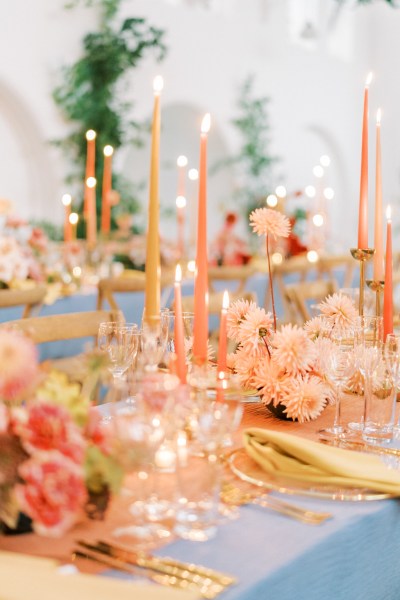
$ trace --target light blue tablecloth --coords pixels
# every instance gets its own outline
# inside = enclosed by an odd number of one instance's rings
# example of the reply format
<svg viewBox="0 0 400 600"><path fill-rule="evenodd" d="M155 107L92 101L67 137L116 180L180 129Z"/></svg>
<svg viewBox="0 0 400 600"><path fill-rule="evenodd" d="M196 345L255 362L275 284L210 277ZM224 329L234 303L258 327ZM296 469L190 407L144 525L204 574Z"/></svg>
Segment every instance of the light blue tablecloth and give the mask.
<svg viewBox="0 0 400 600"><path fill-rule="evenodd" d="M241 506L239 519L220 526L216 538L207 542L196 542L176 541L157 553L162 556L171 556L180 560L205 565L235 575L238 579L238 584L229 588L219 597L223 600L400 600L400 502L396 500L365 502L347 502L325 501L295 497L288 499L316 510L333 512L334 518L318 526L306 525L268 511L264 508L253 506ZM121 573L113 572L107 574L121 577Z"/></svg>

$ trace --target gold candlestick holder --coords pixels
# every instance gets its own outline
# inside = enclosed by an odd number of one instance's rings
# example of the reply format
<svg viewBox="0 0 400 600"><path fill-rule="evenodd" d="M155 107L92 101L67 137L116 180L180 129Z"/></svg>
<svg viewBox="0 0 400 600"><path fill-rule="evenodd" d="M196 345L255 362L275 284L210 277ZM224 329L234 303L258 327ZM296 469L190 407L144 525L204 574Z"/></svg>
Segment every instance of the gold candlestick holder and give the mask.
<svg viewBox="0 0 400 600"><path fill-rule="evenodd" d="M375 253L375 249L371 248L363 249L356 248L352 248L350 251L353 258L359 261L360 265L360 273L359 296L359 315L363 317L364 311L364 298L365 276L365 263L371 259Z"/></svg>
<svg viewBox="0 0 400 600"><path fill-rule="evenodd" d="M376 294L376 316L382 316L382 303L381 301L382 293L384 289L384 281L376 280L367 280L366 282L368 287Z"/></svg>

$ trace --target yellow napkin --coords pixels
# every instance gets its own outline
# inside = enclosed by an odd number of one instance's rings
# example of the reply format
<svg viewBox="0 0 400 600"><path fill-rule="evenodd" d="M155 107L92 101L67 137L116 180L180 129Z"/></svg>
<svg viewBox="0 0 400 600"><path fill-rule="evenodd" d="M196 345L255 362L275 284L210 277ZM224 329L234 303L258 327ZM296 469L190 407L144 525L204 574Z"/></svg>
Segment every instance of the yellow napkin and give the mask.
<svg viewBox="0 0 400 600"><path fill-rule="evenodd" d="M120 580L109 577L80 574L61 574L47 562L27 557L20 559L16 557L13 562L10 557L0 553L0 600L110 600L114 598L121 600L131 600L136 597L142 600L197 600L201 595L191 591L163 587L151 584Z"/></svg>
<svg viewBox="0 0 400 600"><path fill-rule="evenodd" d="M377 456L347 450L322 444L289 434L258 428L249 428L244 431L244 446L247 454L269 474L289 480L319 485L325 485L362 488L366 488L375 491L400 496L400 472L386 467Z"/></svg>

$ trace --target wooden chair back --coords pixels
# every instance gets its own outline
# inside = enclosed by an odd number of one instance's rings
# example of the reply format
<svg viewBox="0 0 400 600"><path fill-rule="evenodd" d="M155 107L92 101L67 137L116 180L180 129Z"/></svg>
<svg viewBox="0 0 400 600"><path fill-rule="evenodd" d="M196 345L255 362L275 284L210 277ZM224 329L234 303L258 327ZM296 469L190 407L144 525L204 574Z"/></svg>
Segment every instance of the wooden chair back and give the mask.
<svg viewBox="0 0 400 600"><path fill-rule="evenodd" d="M30 316L34 311L39 310L42 305L47 292L47 286L41 284L27 289L4 289L0 290L0 308L6 308L20 306L24 306L22 317L25 318Z"/></svg>
<svg viewBox="0 0 400 600"><path fill-rule="evenodd" d="M290 315L289 316L291 322L301 325L312 317L309 307L310 301L320 302L336 291L337 287L334 281L321 279L314 281L305 281L292 284L286 286L284 292L286 302L289 308Z"/></svg>
<svg viewBox="0 0 400 600"><path fill-rule="evenodd" d="M38 344L46 342L50 342L97 336L99 326L101 322L124 320L122 313L113 311L102 310L92 311L37 317L33 317L15 321L10 321L2 325L16 328L30 335L34 342Z"/></svg>
<svg viewBox="0 0 400 600"><path fill-rule="evenodd" d="M97 310L103 309L103 306L106 301L112 310L116 311L120 310L117 302L114 296L115 293L131 293L145 290L145 273L141 271L136 271L132 270L126 274L120 276L101 279L98 283Z"/></svg>
<svg viewBox="0 0 400 600"><path fill-rule="evenodd" d="M246 265L236 266L228 266L210 267L208 270L208 274L210 293L217 292L216 285L217 281L234 281L238 284L234 291L235 294L243 294L247 282L250 277L256 273L257 269L252 263Z"/></svg>

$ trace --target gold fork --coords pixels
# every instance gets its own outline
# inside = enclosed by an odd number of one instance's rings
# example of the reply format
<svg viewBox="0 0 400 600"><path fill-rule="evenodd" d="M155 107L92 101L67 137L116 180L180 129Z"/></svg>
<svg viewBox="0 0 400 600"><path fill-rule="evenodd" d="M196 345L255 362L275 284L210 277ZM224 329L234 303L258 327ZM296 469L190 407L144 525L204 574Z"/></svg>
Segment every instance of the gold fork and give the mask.
<svg viewBox="0 0 400 600"><path fill-rule="evenodd" d="M266 494L259 495L251 492L245 491L237 487L230 483L225 483L222 488L221 495L222 501L229 505L229 504L238 506L251 503L274 511L285 516L291 517L304 523L311 524L320 524L334 516L330 513L326 512L317 512L302 507L276 498Z"/></svg>

